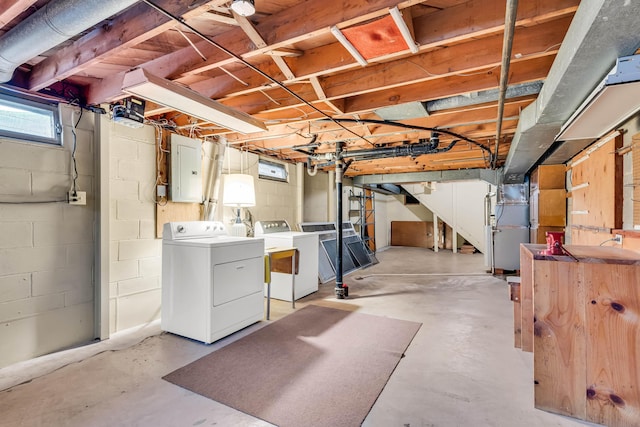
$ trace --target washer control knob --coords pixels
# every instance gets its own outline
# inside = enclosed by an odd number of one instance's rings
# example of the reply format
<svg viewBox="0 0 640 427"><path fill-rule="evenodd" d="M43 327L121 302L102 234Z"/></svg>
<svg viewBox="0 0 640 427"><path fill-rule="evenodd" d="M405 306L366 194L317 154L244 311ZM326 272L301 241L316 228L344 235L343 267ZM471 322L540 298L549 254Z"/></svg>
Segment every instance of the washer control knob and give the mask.
<svg viewBox="0 0 640 427"><path fill-rule="evenodd" d="M183 225L178 225L177 228L177 232L180 233L184 233L185 231L185 229Z"/></svg>

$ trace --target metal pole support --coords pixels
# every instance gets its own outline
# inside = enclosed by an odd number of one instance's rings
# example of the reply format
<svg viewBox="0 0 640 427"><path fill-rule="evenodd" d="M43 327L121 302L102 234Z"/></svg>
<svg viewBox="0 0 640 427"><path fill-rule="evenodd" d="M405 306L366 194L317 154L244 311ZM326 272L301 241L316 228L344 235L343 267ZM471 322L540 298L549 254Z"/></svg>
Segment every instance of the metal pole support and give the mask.
<svg viewBox="0 0 640 427"><path fill-rule="evenodd" d="M336 191L337 202L336 205L336 226L337 236L336 241L337 249L336 247L337 258L335 263L336 267L336 282L335 291L337 299L345 299L348 295L348 287L343 284L343 231L342 226L343 218L342 201L343 203L342 190L343 168L344 165L341 157L342 153L342 142L336 142L336 164L335 169Z"/></svg>

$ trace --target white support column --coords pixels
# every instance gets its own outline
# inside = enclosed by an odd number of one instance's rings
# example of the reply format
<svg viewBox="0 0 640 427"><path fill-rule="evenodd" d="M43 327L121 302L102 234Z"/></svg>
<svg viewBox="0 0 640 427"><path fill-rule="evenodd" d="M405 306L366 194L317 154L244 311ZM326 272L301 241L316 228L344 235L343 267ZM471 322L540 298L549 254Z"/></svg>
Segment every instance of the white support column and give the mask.
<svg viewBox="0 0 640 427"><path fill-rule="evenodd" d="M452 249L453 253L457 253L458 251L457 244L458 238L457 227L455 226L453 227L452 228L453 232L452 241Z"/></svg>
<svg viewBox="0 0 640 427"><path fill-rule="evenodd" d="M456 254L458 250L457 246L458 236L457 227L459 215L458 208L461 206L456 202L458 196L457 194L458 190L458 186L453 185L453 190L452 204L453 218L453 224L451 224L452 228L452 252Z"/></svg>
<svg viewBox="0 0 640 427"><path fill-rule="evenodd" d="M433 230L434 246L433 250L437 253L439 250L439 232L438 221L439 221L438 217L434 212L433 217Z"/></svg>
<svg viewBox="0 0 640 427"><path fill-rule="evenodd" d="M296 224L292 226L297 229L298 224L303 223L304 213L304 180L305 174L304 163L300 162L296 164Z"/></svg>
<svg viewBox="0 0 640 427"><path fill-rule="evenodd" d="M95 151L97 169L95 178L97 183L96 188L98 196L96 197L97 223L97 232L95 258L95 270L94 274L95 286L94 302L95 306L95 336L101 340L108 339L110 335L110 291L109 287L110 281L110 191L110 151L109 136L110 123L107 115L96 115L95 140L97 147Z"/></svg>

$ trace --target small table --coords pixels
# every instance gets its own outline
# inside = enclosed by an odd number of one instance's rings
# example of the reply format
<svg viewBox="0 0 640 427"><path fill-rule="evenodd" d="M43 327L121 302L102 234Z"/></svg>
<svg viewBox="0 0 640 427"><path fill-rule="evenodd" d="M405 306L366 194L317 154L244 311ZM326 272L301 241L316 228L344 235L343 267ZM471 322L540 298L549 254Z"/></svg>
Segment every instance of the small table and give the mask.
<svg viewBox="0 0 640 427"><path fill-rule="evenodd" d="M295 247L274 247L265 249L264 263L264 280L267 285L267 308L266 319L270 321L270 307L271 285L271 272L279 272L292 274L292 308L295 308L295 275L298 274L299 265L299 261L298 249ZM282 260L291 258L291 264L286 266L290 268L283 268L284 264L278 264L277 260Z"/></svg>

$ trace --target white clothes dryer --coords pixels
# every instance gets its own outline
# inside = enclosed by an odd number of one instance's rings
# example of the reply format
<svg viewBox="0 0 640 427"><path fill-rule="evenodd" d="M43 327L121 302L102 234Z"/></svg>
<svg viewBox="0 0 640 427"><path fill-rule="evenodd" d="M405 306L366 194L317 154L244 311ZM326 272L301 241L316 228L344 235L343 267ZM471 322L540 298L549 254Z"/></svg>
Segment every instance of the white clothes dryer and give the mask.
<svg viewBox="0 0 640 427"><path fill-rule="evenodd" d="M166 223L163 230L162 271L162 301L161 328L166 331L197 340L208 344L263 319L264 315L263 283L264 279L264 240L260 238L232 237L227 235L224 225L220 222L200 221Z"/></svg>

